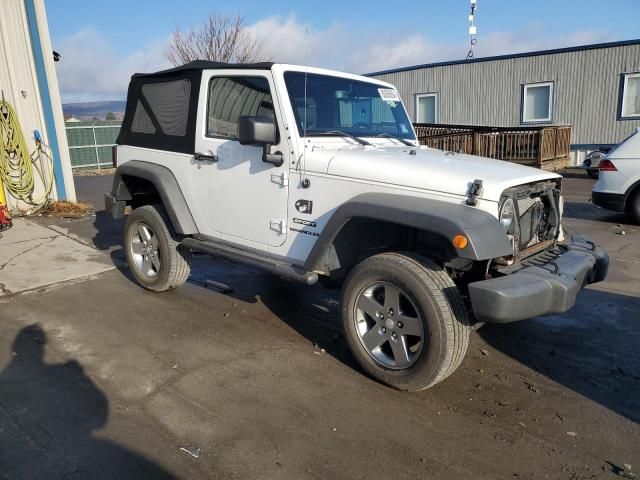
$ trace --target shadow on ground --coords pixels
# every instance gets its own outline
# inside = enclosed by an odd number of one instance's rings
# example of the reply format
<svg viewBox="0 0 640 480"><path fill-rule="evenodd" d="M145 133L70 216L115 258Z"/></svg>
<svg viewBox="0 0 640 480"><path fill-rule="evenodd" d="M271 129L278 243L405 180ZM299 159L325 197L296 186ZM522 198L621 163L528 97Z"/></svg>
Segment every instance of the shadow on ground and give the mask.
<svg viewBox="0 0 640 480"><path fill-rule="evenodd" d="M104 251L113 250L121 250L123 245L123 233L126 218L114 219L107 211L102 210L96 212L94 223L94 227L96 232L92 240L97 249Z"/></svg>
<svg viewBox="0 0 640 480"><path fill-rule="evenodd" d="M577 202L564 202L564 218L569 218L585 220L598 221L611 224L631 224L633 220L629 215L622 213L618 213L602 209L592 204L588 204Z"/></svg>
<svg viewBox="0 0 640 480"><path fill-rule="evenodd" d="M94 433L106 424L109 414L109 402L103 392L85 375L82 367L75 361L57 364L44 364L44 350L47 339L45 332L36 324L21 329L12 343L13 355L11 362L0 374L0 473L3 478L30 479L80 478L105 479L175 478L171 474L149 460L113 442L95 437Z"/></svg>
<svg viewBox="0 0 640 480"><path fill-rule="evenodd" d="M577 305L567 314L540 318L504 325L486 325L479 330L479 334L488 344L535 371L633 421L640 423L640 327L637 316L640 311L640 298L598 291L590 290L580 294Z"/></svg>

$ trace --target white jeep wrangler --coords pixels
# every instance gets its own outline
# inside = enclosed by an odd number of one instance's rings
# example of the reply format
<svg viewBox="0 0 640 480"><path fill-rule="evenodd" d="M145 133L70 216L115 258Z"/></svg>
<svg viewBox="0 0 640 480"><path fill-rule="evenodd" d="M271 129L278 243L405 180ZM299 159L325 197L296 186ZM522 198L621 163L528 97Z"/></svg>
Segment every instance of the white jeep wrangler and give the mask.
<svg viewBox="0 0 640 480"><path fill-rule="evenodd" d="M271 63L234 65L200 61L157 73L132 76L124 121L117 143L117 167L112 192L106 194L106 208L117 218L130 211L124 233L126 256L133 275L147 290L164 291L181 286L189 276L192 250L249 264L311 286L323 277L343 286L342 314L346 340L361 367L378 380L402 390L423 390L446 378L460 365L468 346L472 321L505 323L570 309L583 285L604 280L608 266L607 254L582 237L563 244L561 176L506 162L420 147L398 93L392 85L369 78L314 68Z"/></svg>

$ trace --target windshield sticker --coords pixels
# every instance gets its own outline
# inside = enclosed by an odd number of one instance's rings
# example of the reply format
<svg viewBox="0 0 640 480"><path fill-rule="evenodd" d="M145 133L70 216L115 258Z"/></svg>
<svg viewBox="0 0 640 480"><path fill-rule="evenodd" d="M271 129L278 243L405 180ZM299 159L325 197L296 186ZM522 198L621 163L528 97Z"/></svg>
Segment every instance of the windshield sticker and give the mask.
<svg viewBox="0 0 640 480"><path fill-rule="evenodd" d="M395 103L401 101L400 97L398 93L395 89L385 88L378 88L379 94L382 100L388 103Z"/></svg>
<svg viewBox="0 0 640 480"><path fill-rule="evenodd" d="M406 125L404 124L400 124L400 129L402 133L408 133L409 131Z"/></svg>

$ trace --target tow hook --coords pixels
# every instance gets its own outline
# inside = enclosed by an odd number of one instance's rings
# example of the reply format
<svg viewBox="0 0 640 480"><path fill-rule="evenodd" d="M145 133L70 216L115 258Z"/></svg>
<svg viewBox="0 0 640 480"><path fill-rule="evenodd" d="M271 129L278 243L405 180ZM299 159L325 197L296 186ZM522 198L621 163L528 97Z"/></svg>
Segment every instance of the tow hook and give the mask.
<svg viewBox="0 0 640 480"><path fill-rule="evenodd" d="M483 181L479 179L475 179L473 183L470 188L467 201L466 203L471 206L477 206L477 196L481 196L483 189Z"/></svg>

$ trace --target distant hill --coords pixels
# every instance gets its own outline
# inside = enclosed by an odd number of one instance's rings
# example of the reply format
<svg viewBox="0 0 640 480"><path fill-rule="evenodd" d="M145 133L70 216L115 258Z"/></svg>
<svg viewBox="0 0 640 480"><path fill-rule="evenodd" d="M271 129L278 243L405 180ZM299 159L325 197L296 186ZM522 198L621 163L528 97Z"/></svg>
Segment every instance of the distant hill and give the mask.
<svg viewBox="0 0 640 480"><path fill-rule="evenodd" d="M77 118L84 117L104 117L107 113L111 112L115 114L120 113L122 114L125 111L126 101L101 101L99 102L67 103L62 105L65 117L70 117L72 116Z"/></svg>

